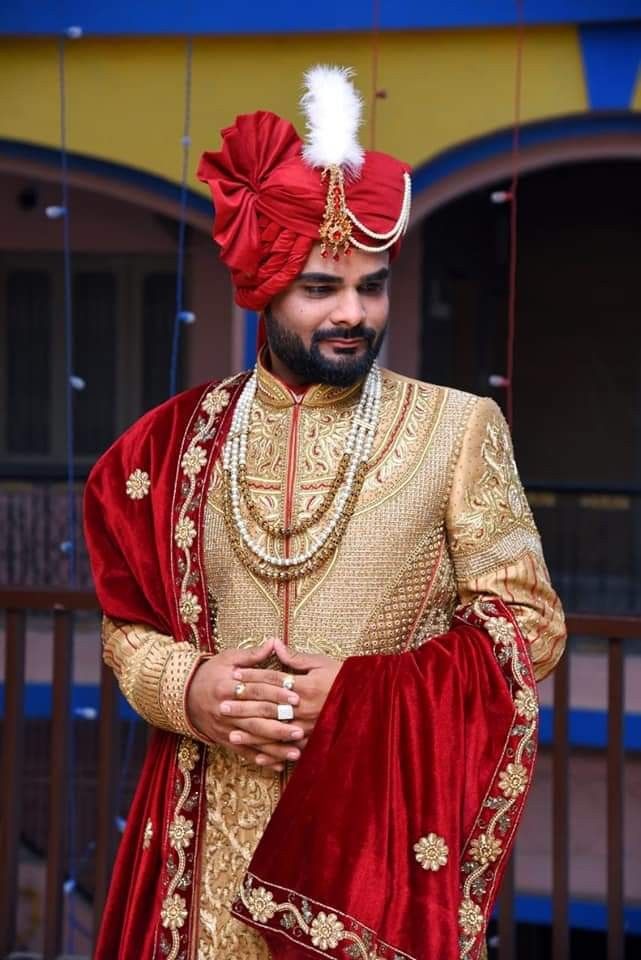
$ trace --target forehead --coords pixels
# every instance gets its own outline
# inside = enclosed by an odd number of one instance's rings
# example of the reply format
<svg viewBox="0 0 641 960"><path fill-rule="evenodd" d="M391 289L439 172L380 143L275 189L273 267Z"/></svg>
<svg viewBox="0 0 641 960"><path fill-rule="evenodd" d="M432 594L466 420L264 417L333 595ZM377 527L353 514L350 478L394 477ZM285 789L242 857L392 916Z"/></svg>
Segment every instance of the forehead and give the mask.
<svg viewBox="0 0 641 960"><path fill-rule="evenodd" d="M336 261L332 256L322 257L320 243L315 243L301 273L321 273L339 278L347 281L378 272L389 265L389 252L375 253L367 253L351 246L349 255L342 254Z"/></svg>

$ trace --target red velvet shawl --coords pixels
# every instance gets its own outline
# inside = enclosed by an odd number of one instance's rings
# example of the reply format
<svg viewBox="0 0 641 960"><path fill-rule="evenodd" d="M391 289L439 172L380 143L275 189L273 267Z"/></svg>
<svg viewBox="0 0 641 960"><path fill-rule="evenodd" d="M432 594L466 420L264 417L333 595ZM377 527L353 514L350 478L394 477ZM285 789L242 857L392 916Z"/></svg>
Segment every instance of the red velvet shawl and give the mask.
<svg viewBox="0 0 641 960"><path fill-rule="evenodd" d="M499 601L487 599L461 612L448 634L432 639L417 650L398 655L353 657L344 663L309 743L262 837L233 910L237 917L261 930L276 960L310 957L357 958L364 960L476 960L529 787L536 752L537 706L535 683L526 645L512 616Z"/></svg>
<svg viewBox="0 0 641 960"><path fill-rule="evenodd" d="M239 918L260 928L277 960L309 956L390 960L476 958L531 777L536 731L536 691L525 644L510 614L495 600L484 605L462 613L453 631L402 655L351 658L343 665L312 737L257 850L234 911ZM99 601L110 618L143 623L206 651L212 649L201 535L205 495L244 377L188 391L140 419L99 461L86 484L85 529ZM120 845L94 958L105 960L194 960L198 945L198 884L204 805L204 748L190 739L157 730L147 756ZM177 522L191 518L197 535L190 547L180 548L173 537ZM180 818L193 829L193 838L180 850L171 843L170 826ZM145 840L147 820L163 827Z"/></svg>
<svg viewBox="0 0 641 960"><path fill-rule="evenodd" d="M205 651L213 648L202 559L202 516L211 468L220 452L236 398L245 380L243 375L223 384L196 388L179 395L141 418L97 461L85 489L85 533L99 602L107 615L123 621L142 623ZM198 939L198 903L199 843L204 808L202 784L206 751L188 738L157 730L147 754L119 848L94 958L98 960L167 960L195 956ZM182 851L171 846L167 828L178 816L186 819L193 830L193 838ZM197 534L190 547L180 548L173 537L177 522L192 519ZM145 826L150 819L156 826L153 837L145 840Z"/></svg>

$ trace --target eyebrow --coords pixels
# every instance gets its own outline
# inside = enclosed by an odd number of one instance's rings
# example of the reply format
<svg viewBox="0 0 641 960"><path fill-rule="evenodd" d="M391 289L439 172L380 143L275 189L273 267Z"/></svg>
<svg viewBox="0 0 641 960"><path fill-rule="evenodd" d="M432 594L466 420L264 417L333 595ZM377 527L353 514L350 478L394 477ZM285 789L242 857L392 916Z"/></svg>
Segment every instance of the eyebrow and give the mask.
<svg viewBox="0 0 641 960"><path fill-rule="evenodd" d="M343 278L332 274L327 274L318 272L301 273L297 279L299 283L326 284L337 286L343 283ZM377 282L386 280L389 277L390 271L388 267L384 267L374 273L362 276L359 280L358 284Z"/></svg>

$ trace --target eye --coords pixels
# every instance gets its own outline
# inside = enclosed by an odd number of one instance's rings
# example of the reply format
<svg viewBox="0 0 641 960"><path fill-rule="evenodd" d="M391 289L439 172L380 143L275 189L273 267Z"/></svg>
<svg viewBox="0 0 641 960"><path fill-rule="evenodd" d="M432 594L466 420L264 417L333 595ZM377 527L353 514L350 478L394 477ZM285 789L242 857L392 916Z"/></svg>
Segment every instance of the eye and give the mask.
<svg viewBox="0 0 641 960"><path fill-rule="evenodd" d="M376 282L368 283L363 285L359 288L359 292L366 295L381 295L385 290L385 281L378 281Z"/></svg>
<svg viewBox="0 0 641 960"><path fill-rule="evenodd" d="M335 290L331 285L307 285L302 287L307 295L313 297L321 297L330 295Z"/></svg>

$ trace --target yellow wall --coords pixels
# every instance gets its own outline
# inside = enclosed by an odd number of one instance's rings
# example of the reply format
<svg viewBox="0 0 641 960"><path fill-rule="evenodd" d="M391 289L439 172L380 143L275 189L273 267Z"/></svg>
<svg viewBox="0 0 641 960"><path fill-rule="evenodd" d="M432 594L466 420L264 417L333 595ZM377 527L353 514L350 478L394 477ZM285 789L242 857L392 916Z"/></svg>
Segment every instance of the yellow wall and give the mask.
<svg viewBox="0 0 641 960"><path fill-rule="evenodd" d="M513 118L515 37L511 30L470 31L383 34L380 39L380 85L388 91L388 99L377 102L377 146L417 165L446 147L511 124ZM176 181L180 174L184 87L184 40L177 38L110 39L88 38L67 45L68 145L72 151L137 167ZM361 88L368 99L371 86L372 39L366 34L257 38L197 38L194 47L192 120L192 172L202 149L218 149L220 128L230 123L236 114L261 108L274 110L300 124L296 105L301 74L307 66L320 61L354 65ZM49 39L0 40L0 136L55 147L59 144L57 41ZM584 111L587 105L578 41L574 27L532 28L526 37L522 115L525 121ZM369 146L367 127L362 141ZM192 174L191 186L199 187Z"/></svg>

